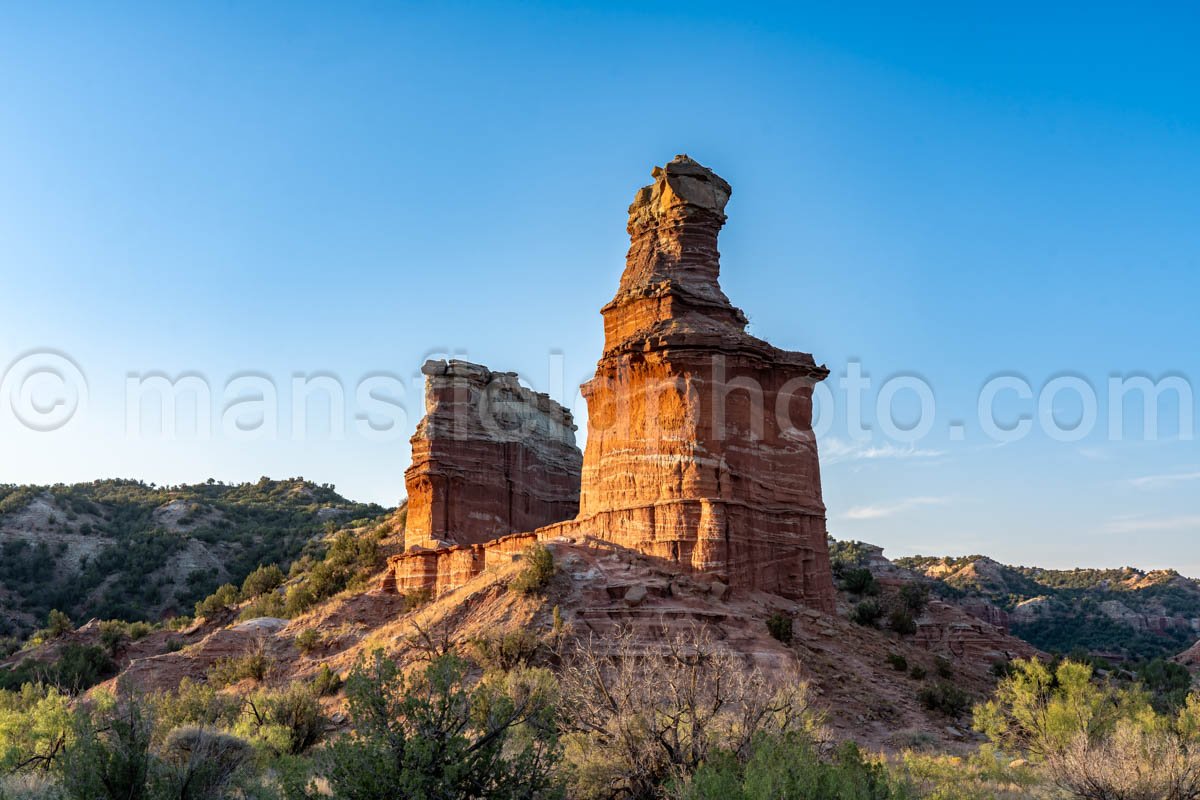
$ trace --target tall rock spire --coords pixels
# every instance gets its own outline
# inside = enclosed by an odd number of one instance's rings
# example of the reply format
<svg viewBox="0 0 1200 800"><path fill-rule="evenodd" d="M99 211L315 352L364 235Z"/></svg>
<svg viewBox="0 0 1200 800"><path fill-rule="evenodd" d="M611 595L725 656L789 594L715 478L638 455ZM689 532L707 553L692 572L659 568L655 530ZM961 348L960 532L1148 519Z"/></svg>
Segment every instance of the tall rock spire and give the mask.
<svg viewBox="0 0 1200 800"><path fill-rule="evenodd" d="M701 572L710 573L743 588L760 589L795 597L817 608L831 610L834 602L816 446L811 427L813 385L829 374L806 353L783 351L746 333L746 317L720 290L717 240L732 189L726 181L687 156L680 156L652 173L656 182L639 190L629 210L630 249L616 297L603 308L606 347L593 378L582 387L589 406L589 429L583 469L578 527L585 532Z"/></svg>

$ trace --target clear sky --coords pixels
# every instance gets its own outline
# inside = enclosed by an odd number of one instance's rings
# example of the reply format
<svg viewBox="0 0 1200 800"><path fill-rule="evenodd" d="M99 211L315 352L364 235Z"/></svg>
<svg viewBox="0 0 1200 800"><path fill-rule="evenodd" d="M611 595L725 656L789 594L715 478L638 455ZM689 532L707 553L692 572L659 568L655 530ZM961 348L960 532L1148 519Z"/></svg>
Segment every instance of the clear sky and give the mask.
<svg viewBox="0 0 1200 800"><path fill-rule="evenodd" d="M303 475L358 499L394 504L402 495L410 432L420 414L417 368L428 354L449 353L511 371L586 413L575 386L590 375L603 342L598 308L614 294L626 250L625 208L654 165L686 151L734 185L722 246L724 288L762 338L811 353L830 367L833 409L821 438L831 533L885 545L889 554L985 552L1007 562L1056 566L1171 566L1200 577L1200 450L1179 413L1197 402L1164 393L1158 436L1143 436L1138 407L1122 442L1108 428L1110 375L1200 379L1200 57L1200 14L1193 5L924 4L900 8L711 3L291 4L6 4L0 13L0 372L0 482L43 483L121 476L165 483ZM212 436L157 436L127 422L127 380L154 374L202 376L212 388ZM916 442L886 434L873 411L885 379L917 375L937 402L932 427ZM1098 392L1097 425L1078 442L1050 433L1036 411L1046 383L1064 375L1081 379ZM345 434L318 419L296 437L290 419L293 375L326 375L345 388ZM52 379L30 365L65 357L80 370L87 399L58 430L33 432L17 420L20 403L53 417ZM221 423L249 376L278 386L280 430L247 440ZM995 403L1001 428L1033 415L1033 431L1007 444L980 428L980 390L996 375L1018 376L1032 388L1033 400L1006 389ZM409 388L385 433L363 430L359 386L368 374ZM839 381L856 363L871 380L860 437L849 427L850 393ZM1087 416L1075 382L1047 401L1062 428ZM915 391L893 394L899 426L917 420Z"/></svg>

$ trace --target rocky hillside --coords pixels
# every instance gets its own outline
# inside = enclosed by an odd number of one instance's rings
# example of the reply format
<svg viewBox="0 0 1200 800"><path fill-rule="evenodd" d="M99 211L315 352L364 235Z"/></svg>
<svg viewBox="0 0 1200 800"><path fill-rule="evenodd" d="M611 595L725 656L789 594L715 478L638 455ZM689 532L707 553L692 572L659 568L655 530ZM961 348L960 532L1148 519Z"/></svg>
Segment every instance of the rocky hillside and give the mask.
<svg viewBox="0 0 1200 800"><path fill-rule="evenodd" d="M84 484L44 486L0 486L0 637L22 638L45 621L52 608L63 611L78 623L91 619L153 620L176 613L190 613L194 603L225 582L239 582L260 564L278 563L285 568L325 526L354 518L381 516L386 511L378 506L351 503L332 489L296 478L277 482L264 478L256 483L228 485L211 481L205 484L163 487L125 480L107 480Z"/></svg>
<svg viewBox="0 0 1200 800"><path fill-rule="evenodd" d="M1171 570L1143 571L1134 568L1057 570L1004 565L984 556L975 555L955 558L921 556L898 559L897 564L932 579L938 593L1046 651L1068 653L1081 650L1112 660L1135 660L1174 656L1192 646L1200 636L1200 583Z"/></svg>
<svg viewBox="0 0 1200 800"><path fill-rule="evenodd" d="M533 592L516 589L530 563L524 556L496 563L458 588L435 598L421 593L399 594L385 589L384 558L403 542L402 521L352 527L325 538L324 558L302 558L292 576L260 597L236 599L186 628L112 637L105 652L114 658L93 680L116 675L127 685L146 691L173 691L183 679L219 685L231 668L254 664L253 676L236 678L248 684L284 687L297 680L314 681L329 673L344 676L358 657L380 648L406 666L419 663L432 652L455 648L484 664L535 663L556 668L561 655L580 642L594 641L604 648L629 635L643 648L655 652L673 637L703 626L723 648L774 676L787 675L809 681L834 733L888 749L935 740L952 747L974 739L965 718L970 703L992 691L996 665L1034 652L1025 643L937 598L903 599L903 590L912 576L900 569L889 578L885 559L878 584L870 589L846 584L838 593L835 610L826 613L777 595L755 591L730 591L726 585L679 573L652 558L595 538L564 538L546 543L555 565L544 589ZM0 661L0 674L58 674L51 666L70 651L106 645L103 626L92 624ZM344 576L336 593L292 612L286 600L331 571L334 564ZM333 695L324 701L333 719L343 719L343 697ZM891 613L902 607L911 610L900 625ZM881 614L863 616L862 604L878 606ZM277 608L279 616L262 616L263 607Z"/></svg>

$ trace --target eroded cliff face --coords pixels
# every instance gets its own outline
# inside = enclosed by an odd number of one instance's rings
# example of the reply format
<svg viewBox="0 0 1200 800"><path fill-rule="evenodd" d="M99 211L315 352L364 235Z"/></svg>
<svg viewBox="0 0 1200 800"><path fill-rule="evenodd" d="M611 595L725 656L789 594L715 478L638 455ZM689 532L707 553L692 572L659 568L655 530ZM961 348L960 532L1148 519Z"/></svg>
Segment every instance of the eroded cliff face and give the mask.
<svg viewBox="0 0 1200 800"><path fill-rule="evenodd" d="M617 296L603 308L606 344L594 377L581 388L589 406L589 431L584 463L578 530L698 572L712 573L736 587L759 589L802 600L812 607L832 611L834 602L816 445L811 426L813 386L829 374L808 354L781 350L746 333L746 315L732 305L720 288L717 241L731 189L723 179L684 155L652 173L656 181L638 192L628 212L631 244Z"/></svg>
<svg viewBox="0 0 1200 800"><path fill-rule="evenodd" d="M493 372L485 367L462 361L429 361L421 368L426 377L426 413L412 438L413 461L405 475L409 506L405 536L405 548L478 544L513 532L527 531L577 515L582 455L575 443L575 426L570 412L547 396L521 387L514 373Z"/></svg>

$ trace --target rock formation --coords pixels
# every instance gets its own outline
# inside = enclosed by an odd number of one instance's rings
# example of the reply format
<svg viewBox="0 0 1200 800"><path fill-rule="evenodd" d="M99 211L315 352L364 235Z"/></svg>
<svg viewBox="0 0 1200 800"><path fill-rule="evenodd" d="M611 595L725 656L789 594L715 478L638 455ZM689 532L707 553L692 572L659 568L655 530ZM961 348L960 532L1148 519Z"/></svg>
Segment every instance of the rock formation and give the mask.
<svg viewBox="0 0 1200 800"><path fill-rule="evenodd" d="M415 546L471 545L574 517L578 509L581 455L575 440L572 414L546 395L521 387L514 373L493 372L482 366L454 360L428 362L421 368L426 377L426 413L411 440L413 460L405 475L409 503L405 539L405 549Z"/></svg>
<svg viewBox="0 0 1200 800"><path fill-rule="evenodd" d="M717 242L731 190L727 182L685 155L652 172L656 182L640 190L630 208L628 261L615 298L603 308L606 346L594 377L581 388L589 405L589 432L584 461L580 513L575 529L696 571L715 575L737 587L759 589L802 600L813 607L832 611L834 599L816 445L811 426L813 386L829 374L808 354L781 350L746 333L747 318L720 290Z"/></svg>

